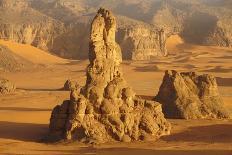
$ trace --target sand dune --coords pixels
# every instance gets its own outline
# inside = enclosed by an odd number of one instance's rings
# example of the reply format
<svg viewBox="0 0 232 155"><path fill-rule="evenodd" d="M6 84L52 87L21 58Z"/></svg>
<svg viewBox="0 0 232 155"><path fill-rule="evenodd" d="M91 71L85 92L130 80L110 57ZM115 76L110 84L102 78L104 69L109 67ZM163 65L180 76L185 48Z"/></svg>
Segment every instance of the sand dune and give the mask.
<svg viewBox="0 0 232 155"><path fill-rule="evenodd" d="M184 44L184 42L182 38L178 35L173 35L167 39L166 43L168 52L170 53L174 53L178 52L178 48L176 48L180 45Z"/></svg>
<svg viewBox="0 0 232 155"><path fill-rule="evenodd" d="M67 63L67 60L60 58L56 56L50 54L46 52L32 46L31 45L21 44L11 41L0 40L0 45L5 46L8 48L13 52L19 56L20 56L29 61L36 64L62 64Z"/></svg>

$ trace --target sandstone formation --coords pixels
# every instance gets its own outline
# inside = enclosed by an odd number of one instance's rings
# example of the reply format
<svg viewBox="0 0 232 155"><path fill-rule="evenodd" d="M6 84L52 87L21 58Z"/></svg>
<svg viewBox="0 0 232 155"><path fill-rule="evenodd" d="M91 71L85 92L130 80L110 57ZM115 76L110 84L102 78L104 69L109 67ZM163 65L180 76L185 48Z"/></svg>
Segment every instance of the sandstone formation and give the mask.
<svg viewBox="0 0 232 155"><path fill-rule="evenodd" d="M86 84L80 91L71 91L70 100L64 101L62 105L58 105L53 109L50 121L50 131L49 138L59 140L57 139L76 140L88 143L102 143L112 141L122 141L127 142L139 140L147 140L156 139L163 135L169 134L170 130L170 125L164 117L161 106L158 102L143 100L135 96L134 92L127 84L123 77L120 66L122 59L120 47L115 41L116 20L110 11L100 8L92 23L91 28L89 48L89 57L90 63L87 70L87 77Z"/></svg>
<svg viewBox="0 0 232 155"><path fill-rule="evenodd" d="M161 103L163 108L164 113L167 118L182 118L187 119L210 118L217 118L221 119L225 118L229 118L229 115L223 105L223 102L219 94L216 80L213 76L205 74L206 75L198 75L194 72L179 73L175 71L166 71L163 81L158 94L155 98L155 100Z"/></svg>
<svg viewBox="0 0 232 155"><path fill-rule="evenodd" d="M128 26L127 28L123 27L119 27L117 35L118 39L117 39L122 49L124 59L133 60L149 60L153 58L154 57L161 56L165 56L167 55L166 44L166 40L167 38L164 31L155 29L155 27L149 27L142 25L136 25L134 26Z"/></svg>
<svg viewBox="0 0 232 155"><path fill-rule="evenodd" d="M78 83L76 81L72 80L71 81L70 79L66 81L64 85L63 90L70 91L72 91L80 89L80 87Z"/></svg>
<svg viewBox="0 0 232 155"><path fill-rule="evenodd" d="M12 40L19 43L29 44L44 50L47 50L60 56L66 58L71 58L84 59L88 57L88 37L93 11L97 8L93 8L92 4L93 2L78 1L72 0L50 0L52 1L34 0L29 1L23 0L0 0L0 11L2 15L0 22L0 39ZM146 60L154 57L163 55L165 45L159 45L166 42L160 41L159 30L152 26L143 27L150 24L137 21L127 17L120 16L118 25L119 29L117 33L117 40L122 48L123 58L131 60ZM126 22L131 27L124 27ZM91 14L88 16L85 14Z"/></svg>
<svg viewBox="0 0 232 155"><path fill-rule="evenodd" d="M29 1L25 0L0 0L0 13L1 11L0 18L1 18L0 23L0 39L11 40L16 42L25 44L29 44L44 50L50 50L53 46L53 42L55 38L56 38L65 31L64 25L60 22L40 13L29 6Z"/></svg>
<svg viewBox="0 0 232 155"><path fill-rule="evenodd" d="M13 84L8 80L4 79L0 79L0 94L8 94L14 92L16 88L14 84Z"/></svg>
<svg viewBox="0 0 232 155"><path fill-rule="evenodd" d="M27 7L28 5L28 3L26 1L22 0L0 0L0 6L4 8L10 8L14 7L16 9L24 7Z"/></svg>
<svg viewBox="0 0 232 155"><path fill-rule="evenodd" d="M218 1L216 5L211 1L167 0L169 1L159 0L138 0L134 1L128 0L109 1L95 0L94 2L90 0L5 0L0 0L0 39L6 39L15 41L21 43L30 44L34 46L51 52L65 58L80 59L84 59L88 57L88 42L89 28L91 24L90 20L94 14L96 9L103 5L109 7L117 14L118 28L116 35L116 41L121 45L123 59L136 60L145 60L167 55L165 47L166 38L173 34L177 34L181 36L185 42L197 44L223 46L228 47L232 47L232 24L230 19L232 14L231 7L231 3L223 1ZM161 30L165 30L163 34Z"/></svg>

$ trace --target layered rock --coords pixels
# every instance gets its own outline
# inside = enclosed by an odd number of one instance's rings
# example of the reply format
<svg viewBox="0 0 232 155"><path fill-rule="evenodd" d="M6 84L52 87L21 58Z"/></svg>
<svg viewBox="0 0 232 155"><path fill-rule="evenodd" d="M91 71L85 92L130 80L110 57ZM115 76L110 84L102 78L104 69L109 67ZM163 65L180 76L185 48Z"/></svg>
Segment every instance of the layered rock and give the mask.
<svg viewBox="0 0 232 155"><path fill-rule="evenodd" d="M135 26L129 26L126 28L119 28L117 34L119 43L122 48L123 55L124 59L133 60L149 60L153 58L154 57L165 56L167 55L166 44L166 40L167 38L165 33L164 30L158 30L154 28L150 27L146 27L142 25L137 25Z"/></svg>
<svg viewBox="0 0 232 155"><path fill-rule="evenodd" d="M28 6L28 2L24 0L0 0L0 7L7 8L13 8L14 6L14 9L22 8L23 7L27 7Z"/></svg>
<svg viewBox="0 0 232 155"><path fill-rule="evenodd" d="M62 23L51 18L31 8L28 1L24 0L0 0L0 13L1 11L0 18L1 18L0 23L0 39L11 40L16 42L25 44L29 44L44 50L48 50L52 49L53 45L53 41L61 34L65 32L65 28Z"/></svg>
<svg viewBox="0 0 232 155"><path fill-rule="evenodd" d="M182 118L187 119L210 118L218 118L220 119L225 118L229 118L229 115L223 104L222 98L220 97L217 85L216 80L213 76L205 74L203 75L198 75L193 72L179 73L175 71L166 71L165 75L158 94L155 98L155 100L161 103L163 108L164 113L167 118Z"/></svg>
<svg viewBox="0 0 232 155"><path fill-rule="evenodd" d="M8 94L14 92L16 88L14 84L13 84L8 80L4 79L0 79L0 94Z"/></svg>
<svg viewBox="0 0 232 155"><path fill-rule="evenodd" d="M135 93L133 91L127 84L123 77L120 66L122 59L120 47L115 41L116 20L110 11L100 8L92 23L91 30L89 48L89 57L90 63L87 70L87 79L86 84L80 91L71 91L70 100L66 101L61 105L56 106L53 110L50 121L50 132L49 137L53 139L59 139L76 140L89 143L101 143L111 141L123 141L127 142L139 140L143 140L156 139L163 135L169 134L170 130L170 125L164 117L159 103L152 101L148 101L135 97Z"/></svg>
<svg viewBox="0 0 232 155"><path fill-rule="evenodd" d="M129 0L119 1L109 1L95 0L94 2L87 0L26 0L0 0L0 38L12 40L21 43L29 44L51 52L65 58L80 59L84 59L88 57L88 38L90 25L89 20L92 16L95 10L100 6L110 6L118 16L125 18L118 18L118 30L116 39L122 48L122 52L123 58L131 60L146 60L154 57L166 55L165 44L165 38L173 34L178 34L187 42L197 44L223 46L228 47L232 47L232 24L230 19L232 14L231 10L231 6L229 2L218 1L218 5L214 5L211 1L208 3L197 1L175 0L163 1L165 0L141 0L133 1ZM136 22L136 24L130 27L128 26L124 27L125 23L131 25ZM165 31L164 35L159 35L162 29ZM150 25L146 28L144 25Z"/></svg>

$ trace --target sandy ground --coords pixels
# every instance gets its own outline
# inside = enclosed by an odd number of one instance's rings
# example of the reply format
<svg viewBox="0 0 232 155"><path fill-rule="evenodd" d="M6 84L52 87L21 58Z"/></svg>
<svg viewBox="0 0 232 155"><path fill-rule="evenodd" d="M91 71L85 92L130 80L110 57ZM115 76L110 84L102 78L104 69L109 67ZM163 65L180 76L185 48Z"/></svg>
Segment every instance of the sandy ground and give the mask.
<svg viewBox="0 0 232 155"><path fill-rule="evenodd" d="M41 142L42 138L47 135L50 115L52 108L56 105L62 103L62 101L69 98L69 92L59 91L67 78L75 79L79 81L82 86L85 82L85 71L88 61L74 61L70 62L44 53L39 52L39 59L36 58L36 53L29 46L25 51L23 46L21 50L26 53L18 53L24 57L35 63L44 63L44 69L29 71L31 72L18 72L14 73L6 72L1 72L0 76L9 79L17 85L18 89L14 94L0 96L0 154L41 154L45 155L72 154L81 154L122 155L139 155L143 154L154 155L177 155L181 154L188 155L198 154L227 155L232 155L232 120L169 120L172 124L172 135L166 136L155 142L120 143L112 144L104 144L92 146L75 143L46 144ZM165 58L158 58L151 61L130 62L130 61L123 62L123 67L124 75L129 84L133 87L137 94L145 98L152 98L158 91L165 69L175 69L181 71L197 71L201 73L210 73L217 77L219 88L226 106L228 110L232 113L232 50L226 48L198 46L184 44L177 36L171 39L168 47L172 54ZM12 50L17 52L18 47L8 43ZM45 61L42 59L49 58Z"/></svg>

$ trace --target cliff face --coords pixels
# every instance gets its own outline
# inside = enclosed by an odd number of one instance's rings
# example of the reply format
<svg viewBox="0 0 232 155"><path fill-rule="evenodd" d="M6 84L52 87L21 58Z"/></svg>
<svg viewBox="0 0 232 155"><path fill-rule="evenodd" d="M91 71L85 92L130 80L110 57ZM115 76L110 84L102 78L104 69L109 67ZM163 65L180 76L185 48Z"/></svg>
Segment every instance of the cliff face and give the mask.
<svg viewBox="0 0 232 155"><path fill-rule="evenodd" d="M155 22L159 21L158 25L166 24L167 29L173 29L171 33L176 33L180 34L185 41L191 43L203 45L211 45L227 47L231 47L232 41L231 29L232 29L231 23L231 19L232 13L230 4L224 1L220 1L216 0L215 1L201 0L197 1L177 0L173 0L166 2L166 14L163 8L162 11L157 11L161 14L159 15L164 17L168 15L169 18L163 18L168 19L172 17L172 19L168 20L168 25L166 20L154 20Z"/></svg>
<svg viewBox="0 0 232 155"><path fill-rule="evenodd" d="M167 55L166 46L166 35L164 31L155 29L156 28L148 28L141 26L137 26L129 28L122 29L124 28L119 28L118 31L118 41L120 44L122 48L124 59L137 60L148 60L152 58L152 57L161 56L165 56Z"/></svg>
<svg viewBox="0 0 232 155"><path fill-rule="evenodd" d="M10 8L14 7L16 9L24 8L28 6L28 5L27 1L23 0L0 0L0 6L4 8Z"/></svg>
<svg viewBox="0 0 232 155"><path fill-rule="evenodd" d="M122 54L124 59L135 60L146 60L158 56L164 56L168 54L165 47L166 40L170 35L177 34L181 35L186 42L197 44L231 47L232 41L232 24L230 18L232 14L230 2L222 1L216 1L212 3L206 0L189 1L187 0L137 0L135 1L127 0L108 1L96 0L17 0L0 0L0 38L13 40L20 43L26 43L40 48L44 50L48 50L60 56L67 58L82 59L86 59L88 55L88 38L91 20L98 6L104 6L110 9L117 14L117 18L118 22L117 26L116 39L122 48Z"/></svg>
<svg viewBox="0 0 232 155"><path fill-rule="evenodd" d="M29 7L27 6L29 5L27 1L15 0L1 0L0 3L0 13L1 11L0 20L0 37L1 39L12 40L16 42L25 44L29 44L42 49L45 50L50 50L53 45L53 41L57 36L65 31L63 24L60 22L50 18L36 11Z"/></svg>
<svg viewBox="0 0 232 155"><path fill-rule="evenodd" d="M21 20L23 24L9 24L8 22L2 21L1 30L1 38L9 39L21 43L31 44L44 50L48 50L56 54L66 58L86 59L88 55L88 37L90 24L90 20L93 16L92 12L96 9L92 6L94 2L75 1L71 0L66 1L60 0L45 1L33 0L32 1L20 9L16 13L12 10L6 12L6 10L2 10L2 12L14 14L22 14L24 12L34 15L36 22L28 20L32 22L24 21L25 16L16 17ZM160 36L157 28L150 26L146 23L141 22L122 16L117 19L119 20L117 36L117 40L122 47L123 58L133 60L146 60L158 55L160 56L165 55L165 35ZM86 9L86 5L90 5L90 9ZM41 19L41 15L45 14L47 15ZM8 5L8 9L12 7L12 5ZM50 21L51 17L56 20ZM17 2L16 0L11 0L11 2ZM38 11L43 14L38 15ZM19 2L15 4L20 6ZM83 16L83 14L88 14L87 16ZM130 28L126 27L130 24ZM146 28L142 26L146 24ZM97 0L96 2L96 8L97 6ZM130 33L128 37L128 32Z"/></svg>
<svg viewBox="0 0 232 155"><path fill-rule="evenodd" d="M29 44L44 50L49 50L53 46L53 42L54 38L56 38L57 35L64 30L62 26L63 25L58 26L54 23L48 22L50 21L44 21L46 22L33 23L29 24L31 23L14 24L12 23L4 24L0 24L0 38L2 39L11 40L16 42L25 44Z"/></svg>

